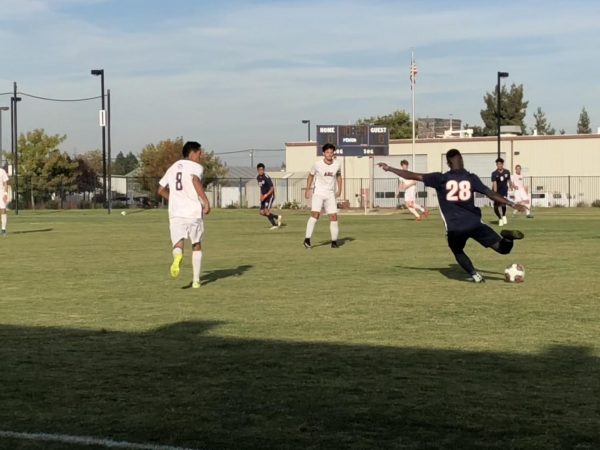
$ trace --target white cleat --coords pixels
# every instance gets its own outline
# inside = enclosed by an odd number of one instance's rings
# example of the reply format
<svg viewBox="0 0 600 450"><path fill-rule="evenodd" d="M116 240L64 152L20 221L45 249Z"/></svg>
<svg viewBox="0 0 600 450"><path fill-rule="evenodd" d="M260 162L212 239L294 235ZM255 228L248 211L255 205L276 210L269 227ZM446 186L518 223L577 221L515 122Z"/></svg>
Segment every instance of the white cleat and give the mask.
<svg viewBox="0 0 600 450"><path fill-rule="evenodd" d="M271 227L270 226L270 230L275 230L279 228L279 227L275 225Z"/></svg>

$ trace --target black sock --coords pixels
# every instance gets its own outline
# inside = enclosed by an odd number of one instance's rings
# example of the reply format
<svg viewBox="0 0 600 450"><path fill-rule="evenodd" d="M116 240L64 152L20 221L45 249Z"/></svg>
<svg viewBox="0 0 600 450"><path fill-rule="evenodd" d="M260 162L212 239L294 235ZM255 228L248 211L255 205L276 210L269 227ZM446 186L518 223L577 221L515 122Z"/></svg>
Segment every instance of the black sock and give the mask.
<svg viewBox="0 0 600 450"><path fill-rule="evenodd" d="M497 252L501 254L506 254L510 253L513 247L514 243L515 242L511 239L503 238L495 245L491 247Z"/></svg>
<svg viewBox="0 0 600 450"><path fill-rule="evenodd" d="M268 217L268 219L273 226L277 225L277 216L271 213L270 213Z"/></svg>
<svg viewBox="0 0 600 450"><path fill-rule="evenodd" d="M275 225L273 221L272 216L270 213L268 216L265 216L270 223L271 225Z"/></svg>
<svg viewBox="0 0 600 450"><path fill-rule="evenodd" d="M506 212L507 208L506 205L502 205L502 215L503 217L506 216Z"/></svg>
<svg viewBox="0 0 600 450"><path fill-rule="evenodd" d="M471 275L472 275L477 272L476 271L471 261L468 256L464 253L455 253L454 255L456 259L456 260L459 264L465 271Z"/></svg>
<svg viewBox="0 0 600 450"><path fill-rule="evenodd" d="M494 211L498 218L500 219L502 217L500 213L500 204L496 203L494 203Z"/></svg>

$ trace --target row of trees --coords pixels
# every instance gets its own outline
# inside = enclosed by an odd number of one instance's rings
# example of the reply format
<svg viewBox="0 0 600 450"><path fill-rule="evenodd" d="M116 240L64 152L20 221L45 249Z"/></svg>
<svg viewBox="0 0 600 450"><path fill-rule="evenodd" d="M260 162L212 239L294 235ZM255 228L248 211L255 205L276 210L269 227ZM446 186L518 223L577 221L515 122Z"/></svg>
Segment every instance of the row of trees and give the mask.
<svg viewBox="0 0 600 450"><path fill-rule="evenodd" d="M99 193L102 187L100 181L103 169L101 150L93 150L74 157L59 149L67 135L47 135L43 129L37 129L20 135L18 140L19 162L19 175L22 182L19 190L22 194L27 191L31 205L45 201L54 196L61 198L71 192ZM181 150L184 143L182 137L175 139L162 141L157 144L149 144L142 150L139 160L131 151L126 155L120 152L113 161L111 169L113 175L126 175L139 168L135 175L141 177L144 189L155 193L157 186L157 179L163 175L169 166L181 157ZM216 179L226 176L227 168L213 152L206 152L203 164L205 168L205 185L209 184ZM12 163L12 155L6 154L7 160Z"/></svg>
<svg viewBox="0 0 600 450"><path fill-rule="evenodd" d="M525 122L526 113L529 102L524 100L524 94L523 85L513 85L509 88L503 86L501 90L500 105L501 124L519 126L523 134L553 135L557 133L539 106L533 114L534 124L528 131ZM390 139L407 139L412 137L412 126L410 116L406 111L396 111L387 115L359 119L355 124L370 124L387 126L390 131ZM475 136L495 136L497 132L497 93L495 88L483 97L485 108L480 111L480 115L483 122L483 126L465 124L465 128L472 128ZM588 114L584 106L581 111L577 125L577 134L590 134L592 131ZM565 134L565 129L560 129L559 134Z"/></svg>

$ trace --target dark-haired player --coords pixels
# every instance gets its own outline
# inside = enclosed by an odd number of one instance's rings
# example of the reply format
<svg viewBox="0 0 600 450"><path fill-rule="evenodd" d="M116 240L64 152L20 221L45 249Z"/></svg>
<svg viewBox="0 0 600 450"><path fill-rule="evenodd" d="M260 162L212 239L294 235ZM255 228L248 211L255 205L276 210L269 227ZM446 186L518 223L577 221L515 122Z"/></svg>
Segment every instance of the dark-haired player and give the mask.
<svg viewBox="0 0 600 450"><path fill-rule="evenodd" d="M523 233L516 231L503 230L500 236L490 227L481 221L481 210L474 204L474 193L479 192L502 204L506 204L521 211L525 209L523 205L517 205L485 186L477 176L464 169L463 158L458 149L452 149L447 152L446 157L450 171L443 173L438 172L425 174L420 174L390 167L384 163L378 163L383 170L392 172L403 178L422 182L427 186L436 189L441 214L446 227L448 244L460 266L471 275L473 282L480 283L485 281L482 275L477 272L468 256L464 252L464 248L468 239L472 238L485 247L489 247L501 254L509 254L513 247L513 241L524 237Z"/></svg>
<svg viewBox="0 0 600 450"><path fill-rule="evenodd" d="M172 251L173 259L170 269L171 276L175 278L179 275L181 263L183 258L184 240L189 239L192 244L192 263L193 273L192 288L199 288L202 256L201 242L204 230L203 223L203 214L210 213L210 205L202 184L203 167L200 163L202 155L202 149L199 143L191 141L184 144L182 151L183 159L176 162L168 169L163 177L159 182L158 194L168 201L170 233L173 247Z"/></svg>
<svg viewBox="0 0 600 450"><path fill-rule="evenodd" d="M510 180L510 172L504 168L504 161L501 157L495 160L497 169L491 174L492 190L496 192L507 199ZM499 227L507 224L506 209L506 204L494 200L494 211L498 218Z"/></svg>
<svg viewBox="0 0 600 450"><path fill-rule="evenodd" d="M336 198L341 195L342 179L340 162L334 158L335 152L335 146L329 143L322 146L323 158L314 164L308 176L305 194L306 199L310 198L313 180L314 180L314 192L312 193L311 216L308 220L306 230L304 244L305 248L311 249L311 237L317 222L323 209L329 215L330 221L331 247L338 248L337 242L339 231L337 216L338 212Z"/></svg>
<svg viewBox="0 0 600 450"><path fill-rule="evenodd" d="M271 229L276 229L280 227L282 223L282 216L272 214L270 210L273 204L275 198L274 191L274 186L272 180L265 172L265 167L263 163L259 163L257 166L257 180L260 190L260 214L266 217L271 225Z"/></svg>

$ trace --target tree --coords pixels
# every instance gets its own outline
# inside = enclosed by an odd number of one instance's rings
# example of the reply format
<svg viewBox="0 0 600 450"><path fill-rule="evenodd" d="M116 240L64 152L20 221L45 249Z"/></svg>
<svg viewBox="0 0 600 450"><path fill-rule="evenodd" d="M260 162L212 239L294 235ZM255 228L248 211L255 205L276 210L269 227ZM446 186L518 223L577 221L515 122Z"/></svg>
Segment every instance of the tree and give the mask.
<svg viewBox="0 0 600 450"><path fill-rule="evenodd" d="M592 132L590 125L590 120L587 112L585 108L586 107L583 107L579 117L579 120L577 124L577 134L591 134Z"/></svg>
<svg viewBox="0 0 600 450"><path fill-rule="evenodd" d="M482 127L478 125L471 125L465 122L464 129L472 129L473 131L473 137L476 137L485 136L484 132Z"/></svg>
<svg viewBox="0 0 600 450"><path fill-rule="evenodd" d="M500 104L501 125L512 125L519 126L525 135L526 131L524 120L528 103L527 101L523 101L523 85L518 85L512 84L509 92L505 86L502 86L501 93L501 106ZM490 92L486 93L484 97L485 109L481 110L481 117L484 123L483 133L487 136L493 136L497 135L497 93L495 88Z"/></svg>
<svg viewBox="0 0 600 450"><path fill-rule="evenodd" d="M76 170L79 163L72 161L68 154L56 149L49 153L42 169L42 175L40 181L39 189L49 194L58 194L62 201L65 197L66 193L74 191L78 185L76 181L77 175Z"/></svg>
<svg viewBox="0 0 600 450"><path fill-rule="evenodd" d="M113 175L125 175L129 173L138 167L138 160L136 156L131 152L129 152L126 157L123 152L119 152L116 157L111 169Z"/></svg>
<svg viewBox="0 0 600 450"><path fill-rule="evenodd" d="M356 125L371 125L386 126L389 131L391 139L407 139L412 137L412 126L410 116L407 112L399 110L387 115L360 119L356 121Z"/></svg>
<svg viewBox="0 0 600 450"><path fill-rule="evenodd" d="M81 155L81 159L85 160L89 167L99 176L103 174L102 154L101 150L97 149L96 150L92 150L85 153Z"/></svg>
<svg viewBox="0 0 600 450"><path fill-rule="evenodd" d="M98 178L98 174L91 166L87 159L80 155L75 160L77 167L75 171L75 175L76 177L75 181L79 192L95 192L95 191L99 185L97 182Z"/></svg>
<svg viewBox="0 0 600 450"><path fill-rule="evenodd" d="M532 133L534 130L539 135L552 135L556 134L556 131L547 120L545 114L539 106L536 112L532 115L534 116L535 124L532 129Z"/></svg>
<svg viewBox="0 0 600 450"><path fill-rule="evenodd" d="M169 167L176 161L182 158L181 150L184 144L183 138L180 137L174 140L169 139L156 144L150 144L146 145L140 154L140 161L142 172L144 188L152 192L156 191L158 185L158 181L164 174ZM218 157L212 152L208 152L205 150L203 155L202 164L204 168L204 174L203 183L205 187L217 179L226 176L227 169Z"/></svg>

